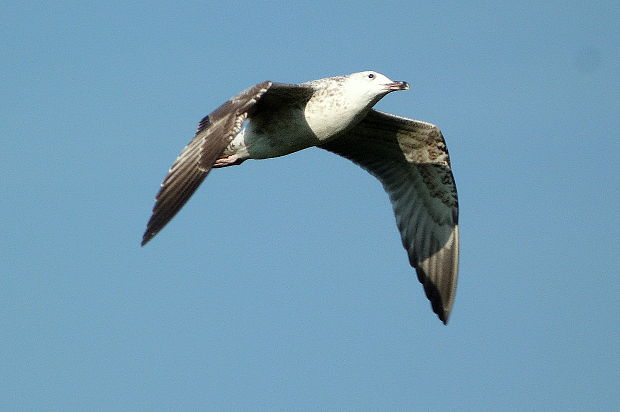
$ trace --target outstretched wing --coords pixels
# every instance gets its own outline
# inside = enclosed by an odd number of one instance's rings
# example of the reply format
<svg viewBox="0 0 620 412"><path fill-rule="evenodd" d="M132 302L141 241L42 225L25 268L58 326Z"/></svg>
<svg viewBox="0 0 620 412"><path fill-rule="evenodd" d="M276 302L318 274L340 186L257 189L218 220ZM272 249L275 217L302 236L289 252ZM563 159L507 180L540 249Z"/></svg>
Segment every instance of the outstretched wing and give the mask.
<svg viewBox="0 0 620 412"><path fill-rule="evenodd" d="M216 161L221 155L231 141L240 130L245 120L258 112L264 112L280 108L286 105L301 104L309 99L313 90L309 86L269 82L268 81L250 87L226 102L200 121L195 136L183 150L169 170L156 197L156 201L141 244L143 246L151 239L170 221L189 199L208 174Z"/></svg>
<svg viewBox="0 0 620 412"><path fill-rule="evenodd" d="M415 269L434 311L443 322L447 322L454 300L457 282L459 247L457 191L451 170L449 157L445 142L439 129L431 124L371 110L361 122L342 136L320 147L349 159L377 177L390 197L396 217L397 225L411 264Z"/></svg>
<svg viewBox="0 0 620 412"><path fill-rule="evenodd" d="M247 89L229 100L200 121L195 136L179 155L166 176L156 197L156 201L142 241L143 246L159 232L176 214L188 200L208 174L215 162L230 142L239 131L252 108L261 97L271 86L272 82L263 82Z"/></svg>

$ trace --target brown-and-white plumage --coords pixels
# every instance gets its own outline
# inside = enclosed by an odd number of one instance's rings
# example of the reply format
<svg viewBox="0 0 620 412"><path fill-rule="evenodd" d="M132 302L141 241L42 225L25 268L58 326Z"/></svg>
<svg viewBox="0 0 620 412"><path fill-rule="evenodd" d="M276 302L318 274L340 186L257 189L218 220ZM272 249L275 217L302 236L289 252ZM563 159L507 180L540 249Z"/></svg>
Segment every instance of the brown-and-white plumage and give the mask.
<svg viewBox="0 0 620 412"><path fill-rule="evenodd" d="M403 244L434 311L443 322L447 322L454 301L457 279L459 246L457 194L445 141L439 129L432 124L375 111L371 106L391 91L408 89L406 82L394 82L379 73L368 71L312 81L300 85L264 82L247 89L225 103L201 121L195 136L180 154L162 184L142 241L143 246L168 223L197 189L212 168L237 165L247 159L261 159L281 156L309 147L316 146L350 159L379 179L392 202Z"/></svg>

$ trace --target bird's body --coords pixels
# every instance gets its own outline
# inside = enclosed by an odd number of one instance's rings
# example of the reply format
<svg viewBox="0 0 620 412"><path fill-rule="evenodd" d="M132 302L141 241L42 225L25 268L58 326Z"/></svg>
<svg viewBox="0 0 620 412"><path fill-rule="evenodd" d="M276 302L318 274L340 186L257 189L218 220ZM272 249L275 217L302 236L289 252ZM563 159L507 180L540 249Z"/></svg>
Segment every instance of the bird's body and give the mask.
<svg viewBox="0 0 620 412"><path fill-rule="evenodd" d="M277 85L283 89L280 93L287 93L285 104L280 104L267 110L262 110L248 116L250 120L245 128L240 130L224 151L224 156L235 156L241 161L248 159L262 159L282 156L297 151L325 143L359 121L377 100L376 90L371 89L372 93L359 93L366 89L368 72L354 73L348 77L340 76L312 81L298 85ZM409 88L405 83L393 82L378 73L373 73L373 83L393 83L393 90ZM387 94L388 90L382 90ZM308 90L313 92L308 94Z"/></svg>
<svg viewBox="0 0 620 412"><path fill-rule="evenodd" d="M263 159L281 156L310 147L317 146L350 159L378 178L390 196L403 242L434 309L442 321L446 322L454 299L458 266L458 203L447 150L439 129L431 124L378 112L372 109L373 104L392 91L409 89L406 82L395 82L376 72L368 71L317 80L297 85L263 82L245 90L225 103L200 122L196 135L177 158L162 185L142 242L143 246L168 223L194 192L212 168L237 165L248 159Z"/></svg>

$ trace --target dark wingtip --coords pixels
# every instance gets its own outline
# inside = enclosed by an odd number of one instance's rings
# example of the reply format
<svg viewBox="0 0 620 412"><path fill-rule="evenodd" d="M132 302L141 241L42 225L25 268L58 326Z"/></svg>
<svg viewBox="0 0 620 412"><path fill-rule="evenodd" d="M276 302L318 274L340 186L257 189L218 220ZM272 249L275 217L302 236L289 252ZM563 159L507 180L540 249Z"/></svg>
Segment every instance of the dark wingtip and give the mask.
<svg viewBox="0 0 620 412"><path fill-rule="evenodd" d="M148 229L144 234L140 245L143 247L154 237L156 233L149 232Z"/></svg>
<svg viewBox="0 0 620 412"><path fill-rule="evenodd" d="M446 311L443 305L441 298L437 295L436 298L431 300L431 306L433 311L438 317L442 322L445 326L446 324L447 326L450 313Z"/></svg>
<svg viewBox="0 0 620 412"><path fill-rule="evenodd" d="M447 325L448 323L450 313L445 310L442 303L440 298L436 300L431 300L431 306L433 311L444 325Z"/></svg>
<svg viewBox="0 0 620 412"><path fill-rule="evenodd" d="M448 323L448 318L447 318L445 313L443 312L437 314L440 320L441 320L444 325L447 325Z"/></svg>
<svg viewBox="0 0 620 412"><path fill-rule="evenodd" d="M444 305L444 302L437 286L430 281L423 269L417 267L416 271L418 275L418 278L423 285L426 296L431 303L431 307L433 311L438 317L444 325L447 325L450 314L450 308L446 308Z"/></svg>

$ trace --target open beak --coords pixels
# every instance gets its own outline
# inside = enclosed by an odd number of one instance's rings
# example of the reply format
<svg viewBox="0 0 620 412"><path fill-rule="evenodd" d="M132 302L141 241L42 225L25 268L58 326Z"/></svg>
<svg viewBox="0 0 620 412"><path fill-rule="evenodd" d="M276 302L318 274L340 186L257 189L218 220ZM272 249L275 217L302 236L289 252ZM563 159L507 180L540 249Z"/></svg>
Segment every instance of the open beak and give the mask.
<svg viewBox="0 0 620 412"><path fill-rule="evenodd" d="M410 88L408 83L404 81L395 81L397 82L393 82L385 84L386 89L390 92L395 91L403 90L407 90Z"/></svg>

